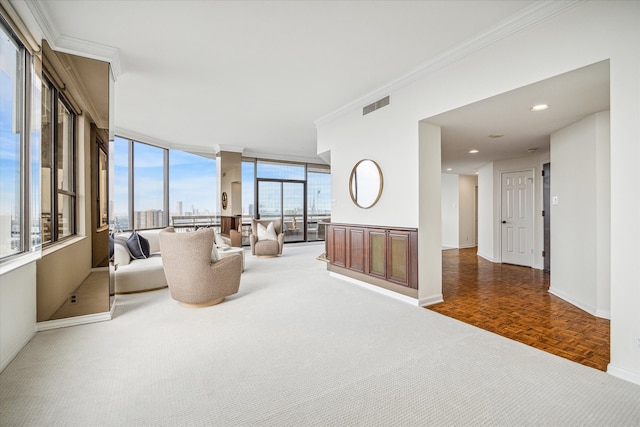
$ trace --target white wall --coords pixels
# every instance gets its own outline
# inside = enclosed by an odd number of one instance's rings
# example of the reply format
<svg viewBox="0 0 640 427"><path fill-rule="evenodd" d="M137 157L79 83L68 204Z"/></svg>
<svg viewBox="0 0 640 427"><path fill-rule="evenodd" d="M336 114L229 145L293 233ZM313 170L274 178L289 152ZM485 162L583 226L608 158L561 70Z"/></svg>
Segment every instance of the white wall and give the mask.
<svg viewBox="0 0 640 427"><path fill-rule="evenodd" d="M496 231L496 224L494 204L494 167L493 163L489 163L478 169L478 256L493 262L497 262L494 252L494 234Z"/></svg>
<svg viewBox="0 0 640 427"><path fill-rule="evenodd" d="M558 205L551 205L551 279L550 292L595 315L609 313L609 299L606 295L610 294L609 275L608 241L610 225L608 213L609 199L609 118L608 111L590 116L551 135L551 163L553 170L551 182L551 197L558 197Z"/></svg>
<svg viewBox="0 0 640 427"><path fill-rule="evenodd" d="M36 322L36 262L30 262L25 265L3 274L0 277L0 371L2 371L35 334Z"/></svg>
<svg viewBox="0 0 640 427"><path fill-rule="evenodd" d="M459 248L459 179L458 175L452 174L442 174L441 178L442 182L441 195L442 205L441 209L442 213L442 249Z"/></svg>
<svg viewBox="0 0 640 427"><path fill-rule="evenodd" d="M442 236L441 179L441 127L424 122L419 122L419 148L418 152L419 164L419 192L417 198L419 202L418 263L418 304L427 305L443 302L442 289L442 259L441 240Z"/></svg>
<svg viewBox="0 0 640 427"><path fill-rule="evenodd" d="M365 116L359 111L352 111L340 120L340 126L318 127L318 152L331 150L332 188L332 222L353 223L371 225L418 227L418 198L413 196L418 194L418 122L406 116L402 109L396 108L393 99L391 104ZM363 159L371 159L379 164L383 177L383 189L379 201L370 209L361 209L352 202L348 187L351 170L358 161ZM393 155L400 152L404 155Z"/></svg>
<svg viewBox="0 0 640 427"><path fill-rule="evenodd" d="M458 243L458 248L468 248L476 246L476 207L475 203L476 197L476 188L478 180L476 176L460 175L459 178L458 198L459 212Z"/></svg>
<svg viewBox="0 0 640 427"><path fill-rule="evenodd" d="M475 200L476 196L475 191L477 184L477 176L446 174L441 175L442 185L441 191L442 209L442 249L461 248L476 247L476 223Z"/></svg>
<svg viewBox="0 0 640 427"><path fill-rule="evenodd" d="M332 189L335 200L332 216L335 221L413 227L419 224L419 244L420 258L430 255L421 252L431 244L422 240L441 240L440 217L440 186L429 189L436 192L438 197L429 199L439 207L430 218L423 217L428 211L422 199L428 196L422 173L424 155L418 147L418 123L432 116L588 65L608 59L611 65L611 237L611 360L609 372L640 384L640 354L633 346L633 340L640 336L640 269L640 222L640 175L636 172L640 159L640 96L640 50L638 46L640 39L640 2L589 1L537 24L528 27L441 67L432 67L428 75L390 92L392 104L364 117L359 110L354 110L318 127L318 152L332 151ZM385 178L385 186L379 206L365 212L354 207L349 197L347 185L350 171L356 161L367 156L380 161ZM486 221L488 209L480 209L479 219ZM479 235L479 254L487 249ZM423 263L420 267L420 286L423 286ZM402 200L402 208L398 209L398 200ZM481 175L479 187L481 191L483 179Z"/></svg>

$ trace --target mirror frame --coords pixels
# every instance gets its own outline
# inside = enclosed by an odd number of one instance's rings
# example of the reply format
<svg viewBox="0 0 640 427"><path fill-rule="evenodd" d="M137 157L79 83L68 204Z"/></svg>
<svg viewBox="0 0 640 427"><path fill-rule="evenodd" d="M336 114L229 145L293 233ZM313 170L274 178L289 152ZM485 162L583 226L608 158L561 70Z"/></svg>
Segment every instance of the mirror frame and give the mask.
<svg viewBox="0 0 640 427"><path fill-rule="evenodd" d="M376 161L369 159L362 159L356 163L351 172L349 182L349 192L352 200L355 205L359 207L364 209L368 209L372 207L377 203L381 196L383 188L383 175L380 167ZM373 164L376 168L378 173L379 181L377 194L373 202L366 206L358 202L356 196L353 191L354 181L357 171L358 167L365 162L369 162Z"/></svg>

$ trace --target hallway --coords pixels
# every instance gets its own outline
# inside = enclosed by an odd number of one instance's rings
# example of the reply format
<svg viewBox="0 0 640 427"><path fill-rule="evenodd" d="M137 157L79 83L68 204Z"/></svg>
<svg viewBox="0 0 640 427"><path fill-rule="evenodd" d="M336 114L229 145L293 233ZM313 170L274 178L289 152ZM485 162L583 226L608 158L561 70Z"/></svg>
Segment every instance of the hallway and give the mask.
<svg viewBox="0 0 640 427"><path fill-rule="evenodd" d="M505 264L493 263L476 256L477 248L443 250L443 292L444 302L426 308L464 322L590 367L605 371L609 362L609 320L593 316L549 293L549 275L540 270Z"/></svg>

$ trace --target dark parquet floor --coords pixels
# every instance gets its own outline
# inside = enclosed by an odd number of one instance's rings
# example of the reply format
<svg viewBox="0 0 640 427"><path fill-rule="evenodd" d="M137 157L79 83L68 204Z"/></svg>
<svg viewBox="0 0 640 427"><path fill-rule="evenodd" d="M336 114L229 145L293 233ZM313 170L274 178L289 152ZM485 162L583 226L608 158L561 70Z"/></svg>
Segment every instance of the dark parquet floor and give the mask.
<svg viewBox="0 0 640 427"><path fill-rule="evenodd" d="M513 265L492 263L476 256L477 248L443 251L443 290L444 302L427 308L445 315L587 366L605 371L609 362L609 320L598 318L587 313L548 292L550 275L540 270Z"/></svg>

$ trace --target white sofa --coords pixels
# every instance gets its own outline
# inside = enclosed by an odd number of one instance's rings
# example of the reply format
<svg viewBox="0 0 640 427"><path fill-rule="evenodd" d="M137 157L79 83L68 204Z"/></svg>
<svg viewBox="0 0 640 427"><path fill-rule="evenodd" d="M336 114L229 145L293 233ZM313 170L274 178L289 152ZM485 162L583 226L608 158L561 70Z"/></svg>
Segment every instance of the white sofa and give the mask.
<svg viewBox="0 0 640 427"><path fill-rule="evenodd" d="M158 234L162 230L158 229L152 230L144 230L138 231L138 234L149 241L151 257L144 259L136 259L131 257L129 252L123 245L115 243L114 248L115 280L115 294L122 294L154 290L167 287L167 283L160 253L159 239ZM119 233L118 236L129 237L131 233Z"/></svg>

